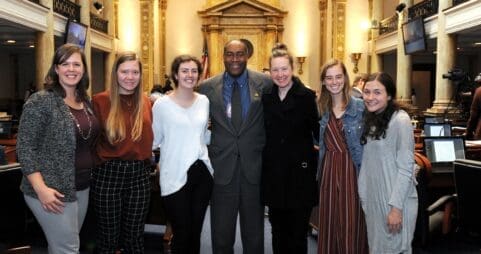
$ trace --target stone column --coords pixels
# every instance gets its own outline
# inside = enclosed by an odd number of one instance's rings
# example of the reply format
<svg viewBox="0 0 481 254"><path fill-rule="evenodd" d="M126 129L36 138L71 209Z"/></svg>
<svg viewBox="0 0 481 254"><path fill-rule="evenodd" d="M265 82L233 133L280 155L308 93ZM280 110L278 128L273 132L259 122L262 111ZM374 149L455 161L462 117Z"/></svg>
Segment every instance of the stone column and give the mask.
<svg viewBox="0 0 481 254"><path fill-rule="evenodd" d="M450 101L452 97L454 88L452 81L442 78L442 75L446 73L454 67L456 58L456 36L445 33L445 16L442 10L451 6L452 2L449 0L439 1L438 14L437 50L436 59L436 76L435 99L433 103L433 107L427 110L427 113L444 114L450 105ZM453 102L450 106L454 106Z"/></svg>
<svg viewBox="0 0 481 254"><path fill-rule="evenodd" d="M42 89L43 87L45 77L50 67L53 55L55 51L54 36L54 27L53 4L53 0L41 0L40 4L50 9L47 15L47 30L44 32L37 32L36 35L35 60L36 66L36 74L35 81L37 90Z"/></svg>
<svg viewBox="0 0 481 254"><path fill-rule="evenodd" d="M108 34L114 38L117 38L116 29L117 20L116 9L118 5L118 0L113 1L104 1L104 16L108 21ZM105 64L104 76L105 84L105 90L110 89L111 81L111 71L115 60L115 56L117 49L117 45L115 45L116 39L113 39L112 52L106 52L105 59L104 58Z"/></svg>
<svg viewBox="0 0 481 254"><path fill-rule="evenodd" d="M396 77L397 93L397 101L402 104L411 104L411 83L412 65L412 61L411 56L405 54L403 39L402 28L402 24L408 21L408 7L412 5L412 0L402 0L398 2L406 4L406 6L402 12L398 13L397 47L397 73Z"/></svg>
<svg viewBox="0 0 481 254"><path fill-rule="evenodd" d="M221 41L222 43L221 33L221 29L218 25L212 24L214 25L210 25L206 28L208 35L209 54L210 64L210 72L212 76L224 72L223 57L223 46L218 46Z"/></svg>
<svg viewBox="0 0 481 254"><path fill-rule="evenodd" d="M90 16L90 0L81 0L78 2L81 7L80 10L80 22L88 26L86 37L84 52L86 58L87 64L87 69L89 74L91 74L91 43L90 39L91 39L90 17ZM90 96L92 93L92 85L90 85L87 91L87 92ZM92 81L92 79L90 75L90 84Z"/></svg>
<svg viewBox="0 0 481 254"><path fill-rule="evenodd" d="M369 48L370 50L368 58L368 73L379 72L382 68L382 59L381 55L375 52L375 44L374 40L379 36L379 29L370 29L370 39ZM379 23L382 19L382 15L383 9L382 11L383 0L370 0L370 4L372 1L372 8L370 17L370 21L375 20Z"/></svg>

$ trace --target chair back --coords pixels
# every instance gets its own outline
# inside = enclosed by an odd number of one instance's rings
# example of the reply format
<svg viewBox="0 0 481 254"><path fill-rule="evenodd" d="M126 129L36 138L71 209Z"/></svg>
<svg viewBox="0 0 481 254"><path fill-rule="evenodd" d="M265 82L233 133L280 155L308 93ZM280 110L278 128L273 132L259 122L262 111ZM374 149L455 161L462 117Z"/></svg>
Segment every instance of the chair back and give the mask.
<svg viewBox="0 0 481 254"><path fill-rule="evenodd" d="M18 247L9 249L5 252L8 254L31 254L32 252L31 247L29 246L21 246L23 247Z"/></svg>
<svg viewBox="0 0 481 254"><path fill-rule="evenodd" d="M481 162L472 160L456 160L454 163L454 168L455 184L457 195L457 208L459 229L468 232L474 232L481 233Z"/></svg>

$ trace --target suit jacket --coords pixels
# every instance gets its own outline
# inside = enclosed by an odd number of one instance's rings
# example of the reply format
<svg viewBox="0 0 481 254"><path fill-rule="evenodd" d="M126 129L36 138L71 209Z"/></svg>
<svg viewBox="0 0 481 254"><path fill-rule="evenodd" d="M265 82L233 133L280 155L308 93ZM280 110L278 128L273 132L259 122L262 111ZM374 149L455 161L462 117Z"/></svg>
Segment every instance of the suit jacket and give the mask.
<svg viewBox="0 0 481 254"><path fill-rule="evenodd" d="M210 102L211 140L209 147L209 155L214 171L214 183L224 185L230 183L236 167L237 161L240 160L241 172L251 184L260 184L262 165L262 153L265 143L265 136L263 110L261 100L262 94L266 92L272 85L271 79L266 75L258 72L248 70L248 83L251 100L249 110L245 118L239 131L236 130L227 116L222 94L223 84L223 74L211 78L202 82L199 89L199 92L206 95Z"/></svg>
<svg viewBox="0 0 481 254"><path fill-rule="evenodd" d="M262 98L264 110L266 134L266 145L264 151L263 164L264 162L262 181L262 197L265 205L276 208L285 209L304 207L310 207L316 204L318 200L316 176L317 164L317 152L314 148L314 140L319 140L319 115L315 99L315 93L303 85L298 78L294 78L294 83L283 101L279 99L277 86L272 87L272 92L264 94Z"/></svg>

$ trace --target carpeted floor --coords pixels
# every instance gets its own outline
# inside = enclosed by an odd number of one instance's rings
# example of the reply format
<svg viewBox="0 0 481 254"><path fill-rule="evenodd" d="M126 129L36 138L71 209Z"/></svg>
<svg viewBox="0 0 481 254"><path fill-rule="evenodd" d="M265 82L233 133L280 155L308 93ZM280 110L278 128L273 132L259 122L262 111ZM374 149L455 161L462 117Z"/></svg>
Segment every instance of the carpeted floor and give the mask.
<svg viewBox="0 0 481 254"><path fill-rule="evenodd" d="M418 254L481 254L481 238L474 238L453 234L448 237L434 237L425 248L416 247L413 253ZM162 239L165 227L160 225L147 225L145 237L145 254L169 253L168 246ZM31 227L28 232L26 243L32 245L33 249L32 254L42 254L47 253L47 245L39 228ZM95 223L91 220L87 220L82 231L82 253L92 253L95 245ZM211 254L210 227L210 221L209 212L207 212L206 218L201 239L201 254ZM272 254L271 241L270 225L266 217L265 224L265 254ZM315 233L308 237L308 254L315 254L317 249L317 241ZM234 248L236 254L242 253L242 245L240 239L239 226L236 241Z"/></svg>

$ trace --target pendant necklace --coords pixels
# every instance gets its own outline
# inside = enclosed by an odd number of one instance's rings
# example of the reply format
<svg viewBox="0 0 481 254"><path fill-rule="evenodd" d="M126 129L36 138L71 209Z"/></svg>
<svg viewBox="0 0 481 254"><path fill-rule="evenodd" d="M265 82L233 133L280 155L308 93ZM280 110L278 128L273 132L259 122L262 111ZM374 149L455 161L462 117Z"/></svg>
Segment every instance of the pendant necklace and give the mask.
<svg viewBox="0 0 481 254"><path fill-rule="evenodd" d="M84 140L86 140L90 138L92 130L92 122L90 118L86 109L86 108L85 104L83 107L83 111L87 119L89 126L88 132L85 136L84 132L80 126L80 124L74 114L73 115L70 109L69 112L69 113L73 120L79 132L80 137Z"/></svg>

